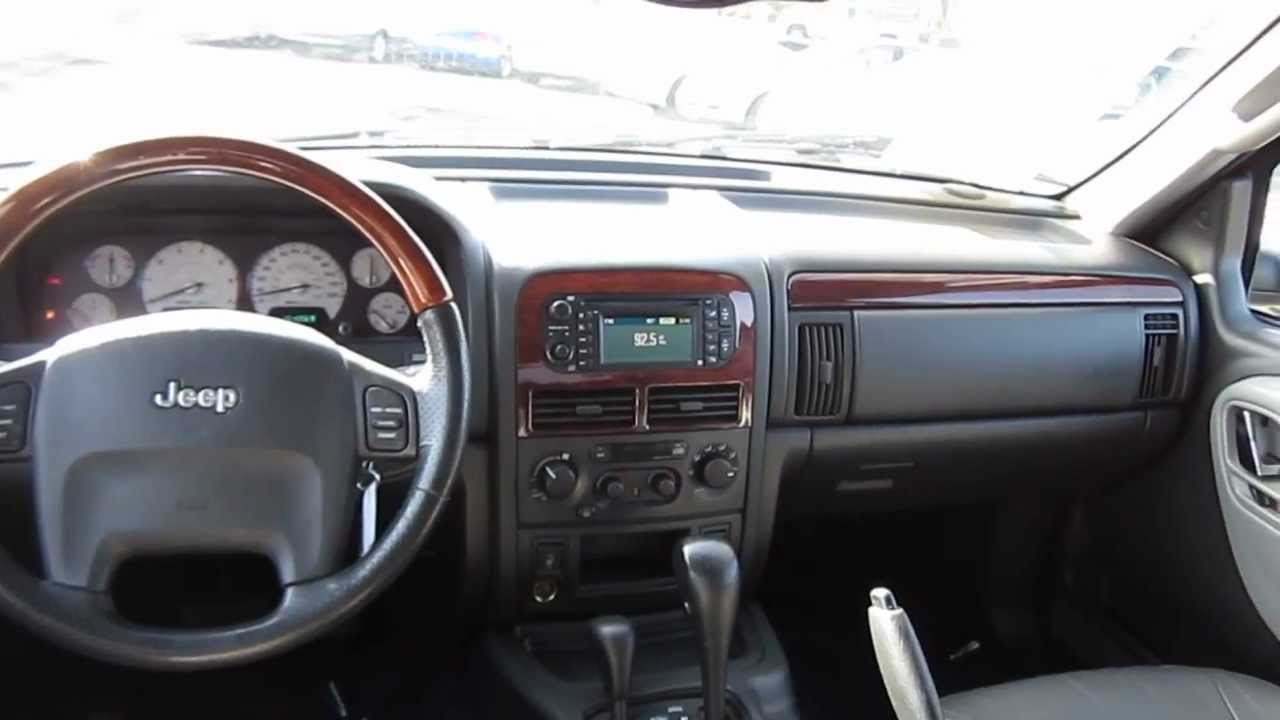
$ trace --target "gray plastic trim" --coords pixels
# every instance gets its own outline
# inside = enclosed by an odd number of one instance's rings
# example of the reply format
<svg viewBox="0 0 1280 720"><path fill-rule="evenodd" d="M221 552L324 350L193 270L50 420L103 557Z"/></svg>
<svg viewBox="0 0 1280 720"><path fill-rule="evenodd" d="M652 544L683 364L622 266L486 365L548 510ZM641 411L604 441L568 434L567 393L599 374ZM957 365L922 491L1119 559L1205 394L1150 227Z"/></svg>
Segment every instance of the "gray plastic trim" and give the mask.
<svg viewBox="0 0 1280 720"><path fill-rule="evenodd" d="M1224 388L1215 401L1211 416L1210 437L1219 498L1233 554L1248 592L1264 621L1274 634L1280 637L1280 563L1275 562L1280 548L1280 513L1259 505L1250 494L1252 487L1275 499L1276 492L1257 480L1237 459L1232 422L1233 408L1264 414L1280 425L1280 376L1258 376L1241 380Z"/></svg>

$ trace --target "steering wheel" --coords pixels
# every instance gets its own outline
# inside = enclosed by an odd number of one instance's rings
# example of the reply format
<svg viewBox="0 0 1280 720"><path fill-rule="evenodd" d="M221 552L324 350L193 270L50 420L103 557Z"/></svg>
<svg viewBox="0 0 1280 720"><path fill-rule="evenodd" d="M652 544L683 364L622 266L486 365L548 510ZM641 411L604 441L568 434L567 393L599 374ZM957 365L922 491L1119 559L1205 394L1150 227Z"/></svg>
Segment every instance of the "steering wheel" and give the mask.
<svg viewBox="0 0 1280 720"><path fill-rule="evenodd" d="M45 577L35 577L8 555L0 552L0 610L18 623L72 651L116 664L159 670L195 670L241 664L276 654L317 636L362 608L405 569L442 514L460 458L468 413L469 366L464 327L447 281L428 249L383 201L362 185L295 153L270 145L212 137L174 137L117 146L43 174L0 201L0 265L11 260L37 227L86 193L130 179L175 171L216 171L258 177L303 192L344 219L385 256L416 314L427 362L411 374L386 367L342 347L322 334L285 320L230 310L192 309L120 320L74 333L26 359L0 366L0 407L20 448L0 457L32 461L37 529ZM231 626L192 630L143 626L127 620L114 608L109 591L114 573L127 558L157 554L247 552L270 558L282 587L279 605L265 617ZM397 515L376 543L354 562L349 540L356 522L360 463L385 458L417 461L411 488Z"/></svg>

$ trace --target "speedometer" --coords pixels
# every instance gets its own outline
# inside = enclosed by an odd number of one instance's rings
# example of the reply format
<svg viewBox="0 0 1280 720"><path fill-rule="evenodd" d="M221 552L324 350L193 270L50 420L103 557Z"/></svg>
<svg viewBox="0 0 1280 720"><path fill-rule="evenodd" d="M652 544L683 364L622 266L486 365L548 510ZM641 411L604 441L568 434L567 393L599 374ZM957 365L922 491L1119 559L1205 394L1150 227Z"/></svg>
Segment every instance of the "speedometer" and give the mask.
<svg viewBox="0 0 1280 720"><path fill-rule="evenodd" d="M324 309L331 320L336 318L347 294L347 282L344 271L331 254L314 244L299 242L292 242L279 245L264 253L255 263L248 277L248 290L255 310L266 315L279 308L312 307Z"/></svg>
<svg viewBox="0 0 1280 720"><path fill-rule="evenodd" d="M173 243L160 250L146 263L139 281L139 285L146 310L151 313L182 308L219 308L232 309L236 308L239 289L239 274L234 264L224 252L205 242L191 240Z"/></svg>

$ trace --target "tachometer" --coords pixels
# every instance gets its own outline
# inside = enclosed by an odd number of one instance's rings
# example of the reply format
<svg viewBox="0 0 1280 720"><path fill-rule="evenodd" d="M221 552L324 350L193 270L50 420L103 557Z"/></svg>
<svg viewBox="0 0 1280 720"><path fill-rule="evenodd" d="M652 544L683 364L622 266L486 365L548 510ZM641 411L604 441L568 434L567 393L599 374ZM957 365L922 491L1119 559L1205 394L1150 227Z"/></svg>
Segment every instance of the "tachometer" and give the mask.
<svg viewBox="0 0 1280 720"><path fill-rule="evenodd" d="M100 287L111 289L122 287L132 279L135 271L135 263L131 254L122 247L115 245L103 245L92 251L85 259L84 266L92 281Z"/></svg>
<svg viewBox="0 0 1280 720"><path fill-rule="evenodd" d="M78 330L114 320L118 317L117 309L113 301L104 294L93 292L78 295L67 309L66 316L72 327Z"/></svg>
<svg viewBox="0 0 1280 720"><path fill-rule="evenodd" d="M366 288L376 288L385 284L391 275L391 269L380 251L372 247L366 247L359 250L353 255L350 265L350 272L356 283Z"/></svg>
<svg viewBox="0 0 1280 720"><path fill-rule="evenodd" d="M383 334L389 334L397 332L407 324L411 314L410 309L404 299L392 292L383 292L375 296L370 302L367 309L367 318L374 329Z"/></svg>
<svg viewBox="0 0 1280 720"><path fill-rule="evenodd" d="M347 294L347 281L342 268L330 254L316 245L300 242L292 242L279 245L264 253L255 263L248 277L248 290L256 312L266 314L279 307L321 307L331 319L336 318Z"/></svg>
<svg viewBox="0 0 1280 720"><path fill-rule="evenodd" d="M181 241L169 245L160 250L144 266L139 284L144 304L149 313L175 309L206 307L232 309L236 308L239 289L239 273L233 262L224 252L207 243L199 241Z"/></svg>

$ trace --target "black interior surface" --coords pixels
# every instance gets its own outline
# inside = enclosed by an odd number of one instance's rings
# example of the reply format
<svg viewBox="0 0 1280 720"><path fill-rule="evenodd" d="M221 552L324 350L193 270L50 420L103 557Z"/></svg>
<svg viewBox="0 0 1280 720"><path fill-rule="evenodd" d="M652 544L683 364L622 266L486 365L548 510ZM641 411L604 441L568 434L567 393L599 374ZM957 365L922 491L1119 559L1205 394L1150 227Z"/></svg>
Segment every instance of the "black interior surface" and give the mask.
<svg viewBox="0 0 1280 720"><path fill-rule="evenodd" d="M734 703L753 718L893 717L867 633L868 591L886 585L910 613L942 695L1065 670L1157 663L1208 665L1280 681L1280 646L1259 615L1237 571L1215 496L1207 424L1217 390L1238 378L1273 372L1274 328L1243 336L1221 317L1236 309L1191 276L1221 272L1222 255L1204 248L1228 245L1251 189L1225 182L1177 222L1136 240L1094 231L1053 202L1021 197L1021 208L842 195L814 188L769 189L769 174L717 177L730 162L627 161L601 154L582 180L584 158L541 151L459 157L422 150L380 160L315 152L320 162L349 163L419 233L453 283L470 341L472 406L462 470L445 522L413 566L371 608L336 632L282 657L214 673L160 675L108 667L53 650L21 628L0 624L0 661L13 668L6 717L579 718L606 706L599 656L583 621L604 614L627 614L641 627L633 692L659 702L696 696L699 681L695 635L682 614L670 547L689 535L723 538L738 552L744 606L728 664ZM579 433L524 433L519 414L532 401L518 381L519 293L533 278L561 272L697 271L729 275L745 283L755 314L754 388L742 427L694 426L658 434L596 427ZM22 358L58 335L37 329L49 269L72 267L85 248L111 237L224 237L248 258L257 244L323 235L326 248L350 255L361 242L283 190L222 176L176 174L130 183L79 204L0 272L0 361ZM612 506L594 516L529 495L531 467L563 450L586 475L605 467L586 458L595 445L657 439L739 447L741 477L711 505L678 502L629 514ZM788 290L793 275L819 272L1062 275L1147 279L1177 289L1181 302L1063 302L1027 307L993 302L975 307L793 307ZM260 569L243 557L204 557L131 563L116 587L131 616L152 625L204 627L262 611ZM842 394L820 418L797 412L799 326L832 323L849 333ZM29 568L41 571L28 464L0 461L0 541ZM1144 396L1146 318L1176 315L1178 328L1163 395ZM338 337L346 347L396 367L420 362L408 337ZM148 584L199 570L182 595L156 596ZM379 518L391 518L404 492L390 466ZM55 678L66 693L38 691L36 679ZM575 497L595 497L595 476L582 480ZM710 494L690 473L680 492Z"/></svg>

